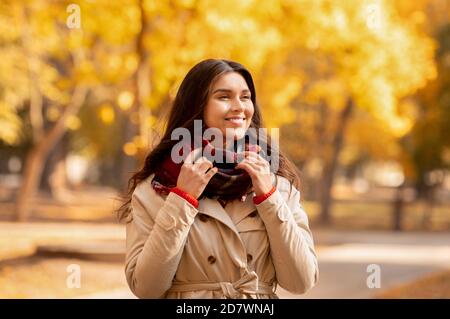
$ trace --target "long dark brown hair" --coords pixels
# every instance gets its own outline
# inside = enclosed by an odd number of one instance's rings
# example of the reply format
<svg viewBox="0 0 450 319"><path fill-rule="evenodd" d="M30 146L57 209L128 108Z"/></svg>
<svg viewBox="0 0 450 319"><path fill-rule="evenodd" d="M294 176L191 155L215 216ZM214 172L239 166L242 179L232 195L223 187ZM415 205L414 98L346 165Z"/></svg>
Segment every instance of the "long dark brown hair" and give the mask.
<svg viewBox="0 0 450 319"><path fill-rule="evenodd" d="M251 97L254 107L254 114L250 126L257 130L262 127L262 119L260 109L257 103L256 94L253 79L249 71L242 65L236 62L220 59L207 59L195 65L187 74L183 80L178 91L169 114L166 128L158 144L149 153L146 157L142 168L138 171L134 173L128 182L128 189L125 195L122 196L123 203L117 210L119 220L123 220L129 214L132 195L137 185L153 174L165 158L171 153L171 149L179 141L171 139L171 132L177 128L186 128L191 132L191 136L194 136L194 120L202 120L205 106L213 83L222 75L229 72L236 72L243 76L251 93ZM298 189L300 188L300 179L295 165L279 150L279 162L277 174L286 178ZM271 154L270 136L267 140L267 153Z"/></svg>

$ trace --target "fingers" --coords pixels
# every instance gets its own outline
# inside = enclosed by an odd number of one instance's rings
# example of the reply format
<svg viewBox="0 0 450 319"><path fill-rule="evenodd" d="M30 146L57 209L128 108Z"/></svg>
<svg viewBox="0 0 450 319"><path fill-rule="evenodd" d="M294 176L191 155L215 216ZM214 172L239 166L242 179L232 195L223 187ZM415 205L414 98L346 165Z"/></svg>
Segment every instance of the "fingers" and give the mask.
<svg viewBox="0 0 450 319"><path fill-rule="evenodd" d="M247 151L259 153L262 149L259 145L248 145L248 147Z"/></svg>
<svg viewBox="0 0 450 319"><path fill-rule="evenodd" d="M218 168L216 167L214 167L210 169L205 175L205 179L208 181L218 172Z"/></svg>
<svg viewBox="0 0 450 319"><path fill-rule="evenodd" d="M265 160L262 158L260 159L253 156L248 156L250 157L247 157L239 163L236 167L236 168L243 169L250 175L259 174L265 174L270 172L269 163Z"/></svg>
<svg viewBox="0 0 450 319"><path fill-rule="evenodd" d="M245 160L244 162L240 162L245 164L243 165L246 165L253 169L253 170L258 171L262 169L263 167L264 166L259 163L254 162L247 160Z"/></svg>
<svg viewBox="0 0 450 319"><path fill-rule="evenodd" d="M194 166L196 166L201 172L205 172L209 169L213 167L213 165L211 161L210 161L205 157L201 157L195 162Z"/></svg>
<svg viewBox="0 0 450 319"><path fill-rule="evenodd" d="M184 162L184 164L186 164L191 165L195 163L196 159L198 158L202 151L202 148L200 147L191 151L186 158Z"/></svg>
<svg viewBox="0 0 450 319"><path fill-rule="evenodd" d="M259 161L266 162L268 163L267 160L257 153L250 151L245 151L240 154L243 154L245 159L250 158L255 159Z"/></svg>
<svg viewBox="0 0 450 319"><path fill-rule="evenodd" d="M257 154L252 152L247 153L249 154L245 154L244 153L245 157L242 161L244 161L255 164L259 166L263 166L264 167L270 164L263 158Z"/></svg>
<svg viewBox="0 0 450 319"><path fill-rule="evenodd" d="M254 168L250 163L246 161L242 161L235 167L244 170L251 176L255 170L255 166Z"/></svg>
<svg viewBox="0 0 450 319"><path fill-rule="evenodd" d="M259 154L253 151L245 151L241 152L247 157L248 156L254 157L258 157L259 155Z"/></svg>

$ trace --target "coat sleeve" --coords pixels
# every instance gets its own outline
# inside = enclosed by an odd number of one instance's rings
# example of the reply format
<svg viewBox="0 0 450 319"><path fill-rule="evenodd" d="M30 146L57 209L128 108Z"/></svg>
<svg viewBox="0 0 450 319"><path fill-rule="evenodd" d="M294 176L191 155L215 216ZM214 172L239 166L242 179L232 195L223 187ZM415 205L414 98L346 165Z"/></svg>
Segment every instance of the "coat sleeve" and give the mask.
<svg viewBox="0 0 450 319"><path fill-rule="evenodd" d="M153 196L157 196L156 193L140 192L136 191L132 194L131 210L126 228L126 250L125 273L128 284L132 292L139 298L163 298L166 292L170 288L178 266L190 228L198 211L189 203L174 193L170 193L162 205L151 205ZM158 208L156 212L151 211Z"/></svg>
<svg viewBox="0 0 450 319"><path fill-rule="evenodd" d="M308 223L308 218L303 208L300 203L300 192L294 187L289 187L292 191L286 191L278 188L272 195L256 207L265 225L268 234L272 259L276 273L277 282L280 286L289 291L296 294L300 294L304 293L310 289L317 283L319 275L317 257L314 248L313 238Z"/></svg>

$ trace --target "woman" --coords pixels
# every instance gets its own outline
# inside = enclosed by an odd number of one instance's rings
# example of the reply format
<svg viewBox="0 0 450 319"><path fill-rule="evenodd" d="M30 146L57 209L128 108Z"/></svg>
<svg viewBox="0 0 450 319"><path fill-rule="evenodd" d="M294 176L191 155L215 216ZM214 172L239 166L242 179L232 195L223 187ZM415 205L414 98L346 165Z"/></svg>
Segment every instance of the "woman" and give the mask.
<svg viewBox="0 0 450 319"><path fill-rule="evenodd" d="M261 127L262 123L252 76L242 65L232 61L209 59L199 63L188 72L179 89L169 116L167 127L160 142L146 157L144 167L131 178L127 201L118 211L127 221L126 276L130 289L139 298L278 298L275 292L277 284L293 293L302 294L316 284L318 277L318 265L307 217L300 203L299 180L295 167L282 153L278 153L278 169L273 173L267 158L275 149L267 139L266 152L260 152L261 147L244 142L245 149L234 149L234 142L242 141L248 129ZM227 131L232 133L232 139L203 139L199 145L173 152L177 141L172 139L175 129L183 128L194 134L195 120L203 120L202 132L209 127L226 136ZM224 159L230 155L235 159L240 155L239 163L222 163L202 154L218 155ZM174 154L183 155L184 161L180 163L174 160ZM219 146L223 141L233 145Z"/></svg>

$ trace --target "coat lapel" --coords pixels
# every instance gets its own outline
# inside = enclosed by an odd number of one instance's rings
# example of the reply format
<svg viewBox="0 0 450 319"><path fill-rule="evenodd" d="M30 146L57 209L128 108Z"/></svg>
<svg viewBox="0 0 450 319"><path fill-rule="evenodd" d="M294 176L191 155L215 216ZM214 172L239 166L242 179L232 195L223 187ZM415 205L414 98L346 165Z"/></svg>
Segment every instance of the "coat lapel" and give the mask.
<svg viewBox="0 0 450 319"><path fill-rule="evenodd" d="M226 208L226 210L230 216L235 226L236 225L237 225L245 218L251 213L256 210L256 208L253 202L252 197L253 199L253 194L249 194L244 202L238 201L233 201L228 204Z"/></svg>
<svg viewBox="0 0 450 319"><path fill-rule="evenodd" d="M218 201L207 197L200 200L198 204L198 210L199 212L214 218L227 226L232 230L239 236L239 233L235 225L229 215Z"/></svg>
<svg viewBox="0 0 450 319"><path fill-rule="evenodd" d="M253 203L252 198L253 196L249 195L244 202L237 201L233 201L227 204L226 208L223 208L218 201L208 198L201 199L199 202L199 206L198 208L199 212L205 214L218 220L227 226L235 232L239 237L239 232L236 226L239 222L256 209Z"/></svg>

